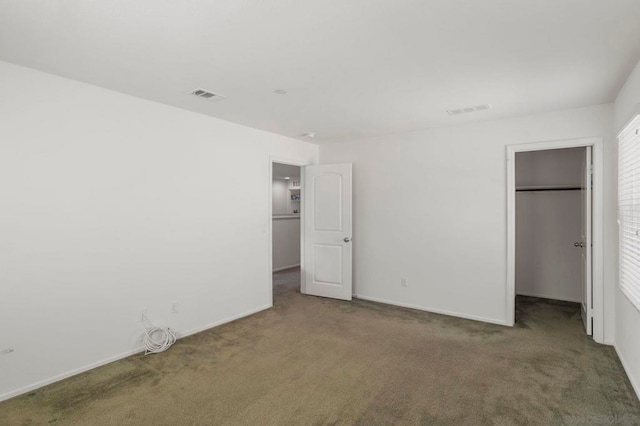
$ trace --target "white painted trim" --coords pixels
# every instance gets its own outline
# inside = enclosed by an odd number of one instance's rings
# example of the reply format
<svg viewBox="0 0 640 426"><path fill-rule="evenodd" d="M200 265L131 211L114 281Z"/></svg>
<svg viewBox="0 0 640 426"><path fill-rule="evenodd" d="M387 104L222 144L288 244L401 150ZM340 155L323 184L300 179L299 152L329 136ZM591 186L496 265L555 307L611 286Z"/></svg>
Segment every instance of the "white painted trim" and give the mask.
<svg viewBox="0 0 640 426"><path fill-rule="evenodd" d="M305 197L304 192L306 177L305 178L306 173L305 166L301 166L300 181L300 192L301 194L300 211L300 267L301 271L300 276L300 290L302 294L306 294L307 290L306 291L305 254L305 230L306 218L304 204Z"/></svg>
<svg viewBox="0 0 640 426"><path fill-rule="evenodd" d="M603 194L604 161L603 154L603 137L589 137L576 139L517 144L507 146L507 271L506 311L507 315L507 324L513 326L515 322L515 156L516 152L522 152L557 149L592 146L593 158L593 196L592 237L593 249L592 253L593 323L593 339L599 343L604 343L604 311L603 230L604 209Z"/></svg>
<svg viewBox="0 0 640 426"><path fill-rule="evenodd" d="M366 296L359 294L354 294L354 298L397 306L414 309L427 312L455 317L499 325L505 326L509 325L505 321L476 316L450 311L415 305L407 303L398 302L385 299Z"/></svg>
<svg viewBox="0 0 640 426"><path fill-rule="evenodd" d="M507 145L507 240L507 277L506 300L506 323L510 326L515 326L515 231L515 196L516 192L515 177L515 152Z"/></svg>
<svg viewBox="0 0 640 426"><path fill-rule="evenodd" d="M246 317L250 316L257 313L268 309L272 307L271 305L265 305L260 307L229 317L223 319L191 330L184 333L179 333L179 338L181 339L188 336L199 333L224 324Z"/></svg>
<svg viewBox="0 0 640 426"><path fill-rule="evenodd" d="M614 344L614 348L629 380L635 392L637 397L640 399L640 384L635 381L634 377L631 373L630 369L626 366L628 365L624 358L622 356L621 351L619 351L617 346Z"/></svg>
<svg viewBox="0 0 640 426"><path fill-rule="evenodd" d="M301 167L300 180L300 195L302 200L304 200L304 172L303 167L309 164L298 160L274 156L270 156L268 168L268 204L267 214L268 220L268 266L267 270L268 278L269 307L273 306L273 275L273 257L272 246L273 242L272 223L273 218L272 207L272 199L273 163L284 164ZM304 208L301 208L300 219L300 228L301 250L300 268L304 271L304 229L305 219ZM301 277L301 290L305 285L304 274L302 272Z"/></svg>
<svg viewBox="0 0 640 426"><path fill-rule="evenodd" d="M48 385L85 372L105 365L128 357L144 351L144 348L140 347L112 357L75 369L65 373L60 374L48 379L18 389L4 394L0 395L0 402L1 402L28 392L35 390Z"/></svg>
<svg viewBox="0 0 640 426"><path fill-rule="evenodd" d="M294 264L296 265L291 265L278 268L272 270L272 272L277 272L289 269L295 268L300 266L300 264Z"/></svg>
<svg viewBox="0 0 640 426"><path fill-rule="evenodd" d="M550 297L547 295L538 294L527 292L516 292L516 296L520 295L523 296L533 297L545 299L549 299L563 301L577 303L581 303L581 300L570 299L566 298Z"/></svg>
<svg viewBox="0 0 640 426"><path fill-rule="evenodd" d="M68 378L131 356L140 353L144 351L144 347L138 347L126 352L105 359L55 376L51 378L12 391L4 394L0 395L0 402L4 401L54 383ZM264 306L236 315L232 316L210 324L179 334L179 340L189 336L209 329L259 312L270 308L272 306Z"/></svg>

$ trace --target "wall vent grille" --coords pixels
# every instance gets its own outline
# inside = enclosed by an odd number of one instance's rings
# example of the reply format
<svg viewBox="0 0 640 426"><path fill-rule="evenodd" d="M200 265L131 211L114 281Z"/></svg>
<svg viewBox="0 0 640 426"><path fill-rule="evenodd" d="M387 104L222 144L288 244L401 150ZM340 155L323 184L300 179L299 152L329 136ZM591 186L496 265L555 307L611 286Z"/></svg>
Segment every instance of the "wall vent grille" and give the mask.
<svg viewBox="0 0 640 426"><path fill-rule="evenodd" d="M190 94L211 102L217 102L226 99L226 96L220 95L204 89L198 88L191 91Z"/></svg>
<svg viewBox="0 0 640 426"><path fill-rule="evenodd" d="M455 116L463 114L471 113L475 112L491 110L492 109L491 105L487 104L483 105L479 105L468 107L449 110L445 111L451 116Z"/></svg>

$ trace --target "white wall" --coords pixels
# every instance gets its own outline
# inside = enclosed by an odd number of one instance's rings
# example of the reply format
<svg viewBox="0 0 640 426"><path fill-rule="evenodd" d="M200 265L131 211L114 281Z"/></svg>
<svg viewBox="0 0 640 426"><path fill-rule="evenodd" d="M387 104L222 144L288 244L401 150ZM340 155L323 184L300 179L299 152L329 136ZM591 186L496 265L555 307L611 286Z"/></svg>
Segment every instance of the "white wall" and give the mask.
<svg viewBox="0 0 640 426"><path fill-rule="evenodd" d="M288 200L289 196L289 185L287 180L281 179L273 179L272 188L272 210L273 214L287 214L291 213L289 210L289 204Z"/></svg>
<svg viewBox="0 0 640 426"><path fill-rule="evenodd" d="M621 359L639 398L640 396L640 313L616 285L616 332L615 347ZM636 114L640 113L640 62L639 62L618 95L615 104L615 113L614 120L616 133L622 130L623 126Z"/></svg>
<svg viewBox="0 0 640 426"><path fill-rule="evenodd" d="M352 162L354 173L354 274L355 292L360 297L498 323L507 322L506 301L506 145L594 136L603 136L605 145L605 202L616 196L611 174L616 160L612 153L612 104L510 119L427 130L341 144L320 145L321 164ZM612 319L614 257L609 226L605 226L605 286L605 317ZM606 208L604 220L615 228L615 204ZM613 334L613 320L606 321L605 340L609 340ZM400 287L401 276L409 277L409 287Z"/></svg>
<svg viewBox="0 0 640 426"><path fill-rule="evenodd" d="M581 240L582 201L581 192L573 190L563 191L522 191L516 193L516 255L515 260L516 294L540 297L551 299L580 302L582 297L581 285L582 269L581 250L574 247L573 243ZM581 187L584 148L574 148L516 153L516 187L571 185Z"/></svg>
<svg viewBox="0 0 640 426"><path fill-rule="evenodd" d="M581 186L582 182L582 170L583 164L584 148L571 148L567 149L558 149L523 152L516 153L516 186L547 186L568 185Z"/></svg>
<svg viewBox="0 0 640 426"><path fill-rule="evenodd" d="M272 256L273 270L276 271L300 265L300 216L296 217L273 217L272 228ZM291 198L292 179L287 180L274 178L272 189L272 207L273 215L291 215L294 209L299 207L292 205Z"/></svg>
<svg viewBox="0 0 640 426"><path fill-rule="evenodd" d="M128 354L139 347L136 341L142 332L141 309L147 307L149 317L158 325L169 325L184 334L270 307L268 226L271 214L268 208L270 155L314 164L317 160L317 146L0 62L0 252L0 349L13 348L14 352L0 356L0 400L74 372ZM170 301L179 301L178 314L169 314Z"/></svg>
<svg viewBox="0 0 640 426"><path fill-rule="evenodd" d="M274 218L272 230L273 235L272 240L273 247L272 251L273 255L273 270L280 270L300 265L300 217L283 217L279 218Z"/></svg>

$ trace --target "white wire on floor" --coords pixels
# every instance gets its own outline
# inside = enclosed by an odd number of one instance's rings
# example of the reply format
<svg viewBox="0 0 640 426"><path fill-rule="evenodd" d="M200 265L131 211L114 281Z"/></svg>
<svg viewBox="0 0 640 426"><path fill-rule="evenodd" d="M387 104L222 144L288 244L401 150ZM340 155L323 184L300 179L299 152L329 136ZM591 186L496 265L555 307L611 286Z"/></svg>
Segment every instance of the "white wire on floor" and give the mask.
<svg viewBox="0 0 640 426"><path fill-rule="evenodd" d="M144 330L146 331L143 337L143 341L145 348L145 355L152 353L159 353L167 350L170 346L174 344L177 338L177 334L168 327L164 328L152 326ZM145 315L145 320L150 323L150 322Z"/></svg>

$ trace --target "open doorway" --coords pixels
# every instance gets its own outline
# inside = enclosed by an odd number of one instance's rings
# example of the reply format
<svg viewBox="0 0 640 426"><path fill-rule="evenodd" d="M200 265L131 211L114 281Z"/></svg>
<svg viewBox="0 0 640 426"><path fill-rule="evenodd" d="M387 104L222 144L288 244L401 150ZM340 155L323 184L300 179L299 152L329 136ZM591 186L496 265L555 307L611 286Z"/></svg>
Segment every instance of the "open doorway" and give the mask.
<svg viewBox="0 0 640 426"><path fill-rule="evenodd" d="M269 292L272 297L271 306L275 305L273 297L282 288L308 295L351 301L353 293L352 261L353 257L352 240L352 164L307 165L270 158L269 169Z"/></svg>
<svg viewBox="0 0 640 426"><path fill-rule="evenodd" d="M591 335L591 244L591 185L590 178L591 162L590 147L573 148L520 152L515 155L516 207L516 251L515 274L516 296L516 323L528 316L537 315L551 321L554 314L565 318L582 319L586 334Z"/></svg>
<svg viewBox="0 0 640 426"><path fill-rule="evenodd" d="M603 341L603 317L598 307L603 305L602 260L602 217L601 174L602 150L600 137L574 140L508 146L508 291L507 308L511 310L513 325L531 312L532 305L548 312L555 310L560 317L572 317L574 326L584 328L584 334L593 335L597 342Z"/></svg>
<svg viewBox="0 0 640 426"><path fill-rule="evenodd" d="M300 292L301 238L302 197L301 188L301 166L272 162L271 203L272 236L271 240L272 248L272 280L273 296L289 291Z"/></svg>

